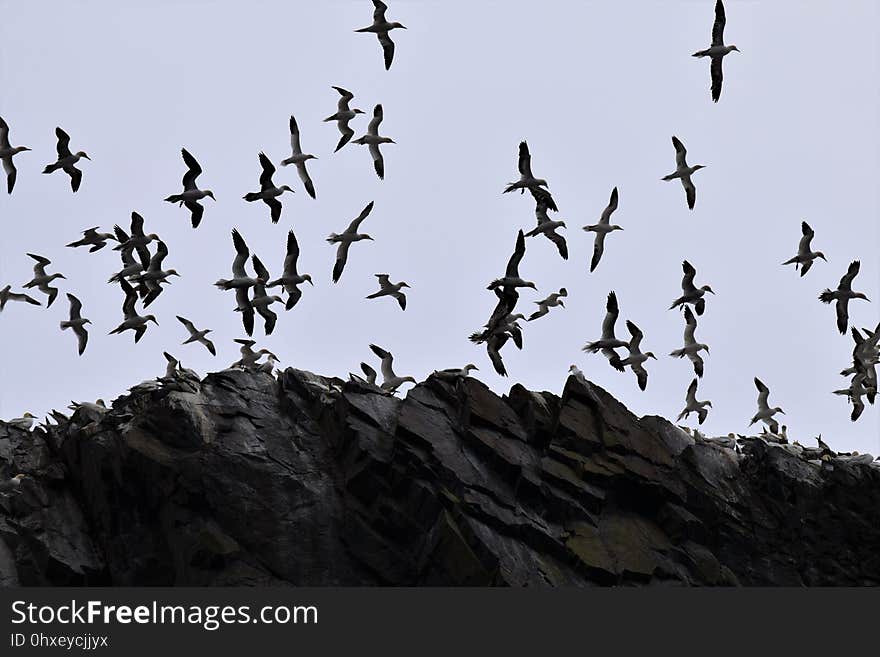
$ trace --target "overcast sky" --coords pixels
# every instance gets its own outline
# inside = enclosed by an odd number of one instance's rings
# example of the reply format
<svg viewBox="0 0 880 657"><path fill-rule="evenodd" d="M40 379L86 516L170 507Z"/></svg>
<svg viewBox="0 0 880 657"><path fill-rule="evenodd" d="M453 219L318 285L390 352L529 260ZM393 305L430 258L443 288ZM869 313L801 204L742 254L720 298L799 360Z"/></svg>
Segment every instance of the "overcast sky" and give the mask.
<svg viewBox="0 0 880 657"><path fill-rule="evenodd" d="M233 339L244 335L233 297L211 285L230 270L234 226L275 275L282 267L287 229L294 228L302 250L299 270L313 274L316 284L266 339L258 317L255 338L280 356L284 365L342 377L374 358L367 345L373 341L394 352L397 373L423 379L433 369L476 363L478 377L500 393L518 381L533 390L561 391L571 362L638 414L678 415L693 373L690 363L667 356L682 344L683 317L667 307L680 293L681 261L687 257L698 270L696 282L714 287L696 337L712 347L697 397L715 402L703 430L710 435L745 432L756 407L755 375L771 387L771 404L783 406L790 437L810 445L818 432L834 449L880 452L877 408L870 406L854 425L846 399L830 394L848 383L838 373L851 359L851 338L836 333L834 311L816 300L823 287L835 287L852 259L863 261L855 287L873 300L850 304L854 325L874 327L878 320L878 181L880 177L877 2L727 1L726 40L742 50L725 58L722 102L710 102L708 61L690 57L710 43L714 0L637 2L473 2L389 0L388 17L410 28L392 32L398 51L388 72L376 37L352 32L372 21L370 1L82 1L64 2L4 2L0 34L0 114L11 126L12 143L35 149L15 157L19 173L14 195L0 197L0 287L30 280L32 263L25 252L43 253L68 278L51 310L10 303L0 318L3 353L0 418L64 407L72 398L109 401L136 383L164 372L163 349L202 373L221 369L239 357ZM484 287L503 272L518 231L535 225L531 196L500 193L516 173L517 144L528 139L534 172L550 182L572 255L566 263L546 238L529 238L520 273L539 287L521 294L520 310L565 285L568 306L526 326L524 351L503 350L511 379L496 376L484 350L466 339L487 320L497 298ZM105 280L120 267L118 252L63 248L88 226L127 226L133 209L171 250L165 264L183 273L150 308L160 322L134 347L131 334L107 335L121 320L122 292ZM623 320L632 318L646 333L642 348L656 352L646 393L638 390L634 375L614 372L603 357L583 354L582 344L599 336L606 294L617 291ZM368 116L376 102L384 105L382 132L398 143L385 146L386 180L376 178L367 148L351 144L333 155L339 132L321 119L335 112L337 95L330 85L348 87ZM274 181L292 185L279 225L271 225L267 206L240 198L258 187L260 150L277 162L289 154L287 120L292 112L298 120L317 192L316 202L305 194L293 168L280 169ZM184 145L205 169L199 184L216 192L197 231L190 228L188 212L161 200L180 189ZM371 199L376 206L362 228L376 240L354 244L340 285L329 282L336 250L324 238L343 229ZM74 196L64 173L39 174L55 156L55 125L70 132L72 149L88 151L81 190ZM591 237L579 227L596 222L615 184L621 195L614 221L626 229L609 237L601 265L590 275ZM680 183L659 180L674 169L673 133L687 145L689 162L709 165L694 176L698 194L695 212L688 211ZM57 327L67 313L66 290L79 296L93 325L87 352L77 357L75 336ZM795 255L804 218L817 232L812 246L827 253L803 279L778 263ZM412 284L405 313L392 299L364 300L376 287L374 272ZM199 345L179 346L187 335L176 313L215 330L216 360ZM369 117L351 122L362 135Z"/></svg>

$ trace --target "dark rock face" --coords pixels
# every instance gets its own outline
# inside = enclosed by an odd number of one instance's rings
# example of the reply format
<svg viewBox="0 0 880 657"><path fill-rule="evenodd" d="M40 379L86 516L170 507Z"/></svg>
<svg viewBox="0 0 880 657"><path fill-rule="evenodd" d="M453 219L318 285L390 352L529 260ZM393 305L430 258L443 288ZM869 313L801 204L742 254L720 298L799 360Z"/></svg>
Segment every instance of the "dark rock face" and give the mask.
<svg viewBox="0 0 880 657"><path fill-rule="evenodd" d="M81 407L67 423L27 433L0 422L0 474L5 482L16 473L27 474L15 490L0 493L0 585L645 585L880 585L880 469L862 459L835 457L751 438L738 452L716 440L695 439L659 417L636 418L605 392L569 379L562 397L515 387L503 399L472 378L453 386L431 378L398 400L370 387L289 369L278 377L232 369L207 376L195 393L165 388L119 398L108 413Z"/></svg>

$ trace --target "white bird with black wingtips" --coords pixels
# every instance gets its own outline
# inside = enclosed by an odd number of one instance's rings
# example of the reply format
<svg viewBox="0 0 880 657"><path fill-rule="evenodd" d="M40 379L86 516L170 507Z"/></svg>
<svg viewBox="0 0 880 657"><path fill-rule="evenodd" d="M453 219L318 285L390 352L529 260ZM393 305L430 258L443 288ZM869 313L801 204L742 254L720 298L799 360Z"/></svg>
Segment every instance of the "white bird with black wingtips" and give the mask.
<svg viewBox="0 0 880 657"><path fill-rule="evenodd" d="M648 373L644 368L645 361L649 358L657 359L653 352L642 352L640 347L643 336L642 331L631 321L627 320L626 325L631 335L631 339L626 345L629 355L619 362L624 367L629 366L637 378L639 388L643 391L647 388Z"/></svg>
<svg viewBox="0 0 880 657"><path fill-rule="evenodd" d="M112 233L104 233L98 232L98 226L82 230L83 237L66 245L66 247L75 248L85 246L89 246L89 252L95 252L102 249L106 246L107 242L111 240L116 241L116 236Z"/></svg>
<svg viewBox="0 0 880 657"><path fill-rule="evenodd" d="M39 255L28 253L28 256L36 261L36 263L33 268L34 276L31 281L22 286L27 289L35 287L41 292L47 295L48 299L46 308L50 307L58 294L58 289L49 285L54 279L67 279L62 273L56 273L49 275L45 272L45 267L52 263L49 259Z"/></svg>
<svg viewBox="0 0 880 657"><path fill-rule="evenodd" d="M367 133L361 137L352 141L352 143L363 145L368 145L374 164L374 168L377 175L380 179L384 179L385 171L383 156L379 147L382 144L396 144L394 140L385 136L380 136L378 132L379 126L383 120L383 108L381 104L377 104L374 108L373 117L368 125Z"/></svg>
<svg viewBox="0 0 880 657"><path fill-rule="evenodd" d="M693 364L694 372L698 377L702 377L704 372L704 362L699 352L704 350L709 354L709 349L708 345L696 342L695 335L695 331L697 327L697 322L696 318L691 311L689 306L684 306L684 315L686 323L684 333L684 346L670 353L670 356L678 358L688 357Z"/></svg>
<svg viewBox="0 0 880 657"><path fill-rule="evenodd" d="M375 274L380 286L380 290L366 297L368 299L375 299L384 296L392 296L397 300L402 310L406 309L406 296L401 290L405 287L407 288L412 287L404 281L397 283L392 283L388 274Z"/></svg>
<svg viewBox="0 0 880 657"><path fill-rule="evenodd" d="M820 258L827 261L825 256L821 251L811 251L811 242L814 236L814 231L804 220L801 225L802 229L802 236L799 245L797 255L782 263L784 265L795 264L795 270L800 269L800 276L803 277L811 267L815 258Z"/></svg>
<svg viewBox="0 0 880 657"><path fill-rule="evenodd" d="M16 180L17 174L17 170L13 161L13 157L19 153L32 150L29 147L23 146L12 147L9 138L9 127L4 119L0 116L0 157L7 179L7 188L8 194L12 193Z"/></svg>
<svg viewBox="0 0 880 657"><path fill-rule="evenodd" d="M209 352L212 356L216 356L216 349L214 343L206 337L208 333L212 332L212 329L205 329L201 330L197 329L193 322L184 317L178 315L176 317L186 328L189 333L189 337L182 344L184 345L197 342L203 345Z"/></svg>
<svg viewBox="0 0 880 657"><path fill-rule="evenodd" d="M614 349L626 347L630 344L615 337L615 325L619 315L619 306L615 291L610 291L606 303L606 314L602 324L602 331L600 339L586 344L581 350L591 353L601 352L606 357L613 368L619 371L625 371L619 356Z"/></svg>
<svg viewBox="0 0 880 657"><path fill-rule="evenodd" d="M558 292L550 294L549 296L542 300L534 302L539 306L539 309L526 319L530 322L544 316L549 313L550 308L558 306L564 308L565 306L562 298L568 296L567 289L563 287Z"/></svg>
<svg viewBox="0 0 880 657"><path fill-rule="evenodd" d="M134 342L136 343L140 340L147 328L147 324L150 320L158 326L158 323L154 315L141 316L136 313L135 306L139 296L126 280L122 279L119 283L125 295L125 299L123 305L124 320L109 335L119 334L126 330L130 330L134 331Z"/></svg>
<svg viewBox="0 0 880 657"><path fill-rule="evenodd" d="M700 169L705 168L705 165L697 164L699 165L689 166L686 161L687 150L681 141L676 136L672 136L672 142L676 152L676 163L677 167L674 172L663 177L662 181L669 181L677 178L680 179L686 193L687 202L689 209L693 210L695 205L696 197L696 189L691 178L692 174Z"/></svg>
<svg viewBox="0 0 880 657"><path fill-rule="evenodd" d="M338 244L337 252L332 277L334 283L338 283L347 262L349 248L352 243L363 240L374 240L369 234L358 232L360 226L372 210L374 204L372 200L351 223L342 234L332 233L328 236L327 241L332 244Z"/></svg>
<svg viewBox="0 0 880 657"><path fill-rule="evenodd" d="M722 63L724 56L734 51L740 52L736 45L725 45L723 36L726 23L726 15L722 0L717 0L715 7L715 19L712 31L712 43L710 48L693 53L693 57L701 58L710 56L711 60L710 72L711 76L711 94L713 102L718 102L721 94L723 78Z"/></svg>
<svg viewBox="0 0 880 657"><path fill-rule="evenodd" d="M15 293L11 291L11 285L6 285L4 288L0 289L0 312L4 309L7 303L11 301L28 303L28 304L40 306L41 305L39 301L28 295L23 293Z"/></svg>
<svg viewBox="0 0 880 657"><path fill-rule="evenodd" d="M394 57L395 45L389 36L389 32L394 29L408 29L399 22L388 22L385 16L388 7L380 0L373 0L374 8L373 19L373 23L369 26L355 30L355 32L362 33L375 33L383 50L385 69L389 70Z"/></svg>
<svg viewBox="0 0 880 657"><path fill-rule="evenodd" d="M69 315L69 319L60 322L61 331L71 328L76 335L78 340L78 353L81 357L86 348L88 340L88 333L84 326L92 321L81 316L82 304L80 300L71 293L67 293L67 297L70 303Z"/></svg>
<svg viewBox="0 0 880 657"><path fill-rule="evenodd" d="M686 406L677 417L676 422L687 419L692 412L697 413L698 417L698 423L703 425L708 413L708 408L712 407L711 401L697 401L696 395L698 384L698 379L694 378L688 388L686 398Z"/></svg>
<svg viewBox="0 0 880 657"><path fill-rule="evenodd" d="M416 383L416 380L411 376L397 376L393 370L393 355L386 350L374 344L370 344L370 348L381 360L381 371L383 378L382 384L379 386L384 390L388 392L394 393L402 384L407 382Z"/></svg>
<svg viewBox="0 0 880 657"><path fill-rule="evenodd" d="M682 264L683 276L681 286L683 294L673 302L669 309L683 306L685 304L692 304L698 315L702 315L705 308L705 300L704 296L707 291L714 295L715 293L709 285L705 285L698 288L694 285L694 279L696 274L696 270L686 259Z"/></svg>
<svg viewBox="0 0 880 657"><path fill-rule="evenodd" d="M66 132L59 127L55 131L57 139L57 152L58 158L56 162L48 165L44 168L43 173L48 174L61 169L71 177L71 186L73 193L77 192L80 186L82 177L82 171L75 166L81 159L92 159L83 151L79 151L75 154L71 152L69 147L70 137Z"/></svg>
<svg viewBox="0 0 880 657"><path fill-rule="evenodd" d="M299 176L307 192L311 198L315 199L316 195L313 182L310 177L306 166L306 162L311 159L318 159L315 155L303 153L300 142L300 134L298 126L293 115L291 115L289 120L290 138L292 152L291 156L281 161L281 166L295 165Z"/></svg>
<svg viewBox="0 0 880 657"><path fill-rule="evenodd" d="M323 120L327 122L335 121L341 136L334 152L338 151L349 142L355 133L349 126L349 122L359 114L365 114L362 110L355 108L349 108L350 101L355 97L349 90L336 86L331 87L340 94L337 107L337 112Z"/></svg>
<svg viewBox="0 0 880 657"><path fill-rule="evenodd" d="M618 188L614 187L611 193L609 203L603 211L597 224L584 226L582 230L595 233L594 246L590 267L591 273L595 270L604 252L604 247L605 237L610 233L616 230L623 230L622 227L610 223L611 214L618 208Z"/></svg>
<svg viewBox="0 0 880 657"><path fill-rule="evenodd" d="M302 292L298 286L305 282L314 285L310 274L297 274L297 263L299 256L299 245L292 229L288 233L286 257L284 261L282 276L274 281L267 283L266 287L270 288L282 285L289 296L285 304L286 311L292 309L301 298Z"/></svg>
<svg viewBox="0 0 880 657"><path fill-rule="evenodd" d="M848 307L849 300L858 299L870 301L864 293L852 291L852 285L853 281L860 269L860 261L853 261L849 266L845 275L841 278L837 289L833 290L827 288L819 295L819 299L822 303L829 304L833 301L836 301L837 328L841 334L845 334L849 324Z"/></svg>
<svg viewBox="0 0 880 657"><path fill-rule="evenodd" d="M262 200L270 209L271 220L273 224L279 221L282 209L282 204L278 199L286 190L292 193L295 191L287 185L276 186L272 180L274 174L276 169L264 152L259 153L259 159L262 169L260 180L261 189L257 192L250 192L244 195L244 200L251 202Z"/></svg>
<svg viewBox="0 0 880 657"><path fill-rule="evenodd" d="M184 189L182 193L168 196L164 200L168 202L185 205L191 214L191 224L194 229L198 227L202 219L204 207L198 202L207 196L216 201L213 192L209 190L201 190L197 187L196 180L203 170L197 161L184 147L181 152L184 162L188 168L182 179Z"/></svg>
<svg viewBox="0 0 880 657"><path fill-rule="evenodd" d="M768 402L770 392L768 387L755 376L754 383L758 391L758 396L757 400L758 410L749 423L750 426L759 421L765 422L771 433L778 434L778 424L772 417L778 413L785 414L782 408L778 407L770 408Z"/></svg>

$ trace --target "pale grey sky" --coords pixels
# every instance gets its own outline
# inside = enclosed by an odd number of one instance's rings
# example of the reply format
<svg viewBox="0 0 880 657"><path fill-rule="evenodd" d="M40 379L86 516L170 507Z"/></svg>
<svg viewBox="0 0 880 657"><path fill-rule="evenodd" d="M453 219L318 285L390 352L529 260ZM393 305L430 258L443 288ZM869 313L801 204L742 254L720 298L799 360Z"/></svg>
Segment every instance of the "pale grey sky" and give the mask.
<svg viewBox="0 0 880 657"><path fill-rule="evenodd" d="M726 40L742 49L726 58L722 102L709 100L709 62L689 56L710 43L714 1L474 2L389 0L388 17L410 28L395 31L396 61L386 73L376 37L352 32L371 22L371 2L4 1L0 26L0 113L11 126L12 142L34 148L16 157L19 175L13 196L1 195L0 285L25 283L32 275L27 251L43 253L69 279L51 310L11 303L0 317L3 363L0 418L65 406L71 398L111 400L131 385L162 373L166 348L199 372L220 370L238 357L233 338L244 336L232 296L210 285L229 271L233 253L229 232L235 226L274 274L282 267L286 230L294 228L302 248L301 269L316 278L295 310L281 315L274 335L264 339L258 318L255 336L287 365L342 377L372 357L370 341L392 350L398 372L423 380L432 369L477 363L477 377L501 393L514 383L559 392L572 362L638 414L678 415L693 373L690 364L667 356L682 343L683 318L667 306L679 295L682 258L698 269L697 281L714 287L696 336L712 348L697 397L714 401L704 432L744 432L755 409L754 375L769 385L792 437L808 444L819 431L835 449L880 452L877 407L852 425L846 400L830 393L847 382L837 374L850 361L851 339L836 333L834 310L816 301L821 288L835 286L853 258L863 261L856 287L873 300L850 305L855 326L874 326L878 319L878 191L878 4L872 0L727 2ZM516 175L517 144L528 139L535 173L547 179L567 226L571 258L564 263L549 240L530 238L520 272L540 287L521 295L522 312L562 285L569 291L566 307L525 326L525 350L504 349L510 380L495 376L484 350L466 339L488 319L496 297L484 287L503 271L518 229L535 225L532 198L500 192ZM166 264L183 273L150 308L160 320L135 347L131 335L106 336L121 319L122 293L104 282L120 266L117 252L64 249L85 227L126 225L134 209L171 249ZM615 373L602 357L581 353L584 342L598 337L607 292L616 289L622 313L645 331L644 348L657 352L646 393L638 390L634 375ZM366 148L351 144L333 155L339 132L321 119L336 111L333 84L353 90L356 108L384 105L382 132L398 142L385 147L386 180L377 180ZM265 205L240 199L257 185L261 149L276 162L289 155L287 119L297 117L317 190L316 202L305 194L293 168L279 169L275 181L292 185L279 225L271 225ZM191 230L187 212L161 200L179 189L184 145L205 169L199 184L215 191L199 230ZM377 240L354 245L340 285L329 283L335 251L323 238L342 229L372 199L376 206L363 228ZM39 174L55 156L55 125L70 132L72 148L88 151L81 190L74 196L64 173ZM588 274L593 241L579 227L595 222L615 184L621 192L615 221L626 229L609 237L599 269ZM659 181L675 167L670 135L683 139L691 162L709 165L694 176L699 194L695 211L688 212L681 185ZM92 324L88 351L78 358L73 335L57 327L67 313L66 291L77 293ZM778 264L796 253L803 218L817 231L813 246L827 253L804 278ZM391 299L368 301L378 271L412 283L406 313ZM186 334L175 313L215 330L216 360L198 345L179 346ZM351 123L361 135L369 117Z"/></svg>

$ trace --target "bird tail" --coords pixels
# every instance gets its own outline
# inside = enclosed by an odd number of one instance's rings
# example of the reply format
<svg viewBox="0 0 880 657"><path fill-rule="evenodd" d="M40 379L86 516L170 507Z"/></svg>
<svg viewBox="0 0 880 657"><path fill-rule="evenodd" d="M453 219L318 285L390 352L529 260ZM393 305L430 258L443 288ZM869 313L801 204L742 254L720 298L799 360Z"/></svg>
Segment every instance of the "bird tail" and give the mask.
<svg viewBox="0 0 880 657"><path fill-rule="evenodd" d="M830 304L834 299L834 295L831 290L826 288L819 296L819 300L823 303Z"/></svg>
<svg viewBox="0 0 880 657"><path fill-rule="evenodd" d="M781 264L784 265L795 264L797 265L798 264L798 260L797 256L795 256L786 261Z"/></svg>
<svg viewBox="0 0 880 657"><path fill-rule="evenodd" d="M250 193L245 194L243 198L248 202L252 202L260 199L261 198L259 193L253 192L248 192Z"/></svg>
<svg viewBox="0 0 880 657"><path fill-rule="evenodd" d="M670 353L670 356L674 357L681 358L685 356L685 353L684 349L677 349Z"/></svg>
<svg viewBox="0 0 880 657"><path fill-rule="evenodd" d="M503 193L507 193L513 191L517 188L516 183L509 183L507 187L504 189Z"/></svg>
<svg viewBox="0 0 880 657"><path fill-rule="evenodd" d="M674 174L670 174L661 178L661 180L665 181L669 181L675 179L677 176Z"/></svg>
<svg viewBox="0 0 880 657"><path fill-rule="evenodd" d="M55 171L59 168L57 164L48 164L44 169L42 173L46 174L51 173Z"/></svg>
<svg viewBox="0 0 880 657"><path fill-rule="evenodd" d="M215 286L219 288L224 290L228 290L230 281L226 279L220 279L214 283Z"/></svg>
<svg viewBox="0 0 880 657"><path fill-rule="evenodd" d="M61 330L65 330L69 328L70 327L70 323L66 321L62 321L61 320L60 325Z"/></svg>
<svg viewBox="0 0 880 657"><path fill-rule="evenodd" d="M582 348L582 352L583 351L590 353L598 353L600 348L596 342L590 342Z"/></svg>
<svg viewBox="0 0 880 657"><path fill-rule="evenodd" d="M178 202L182 202L182 199L180 195L170 195L164 199L164 201L174 203Z"/></svg>
<svg viewBox="0 0 880 657"><path fill-rule="evenodd" d="M327 242L331 243L335 243L339 241L339 235L335 233L331 233L326 239Z"/></svg>
<svg viewBox="0 0 880 657"><path fill-rule="evenodd" d="M472 333L468 339L475 344L479 344L485 341L486 338L485 333Z"/></svg>

